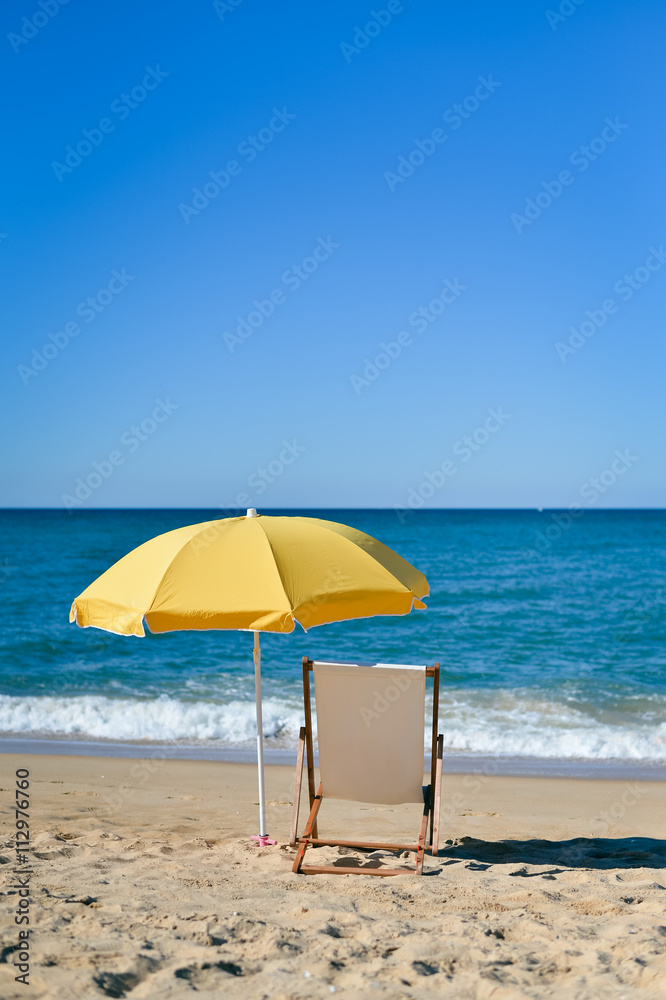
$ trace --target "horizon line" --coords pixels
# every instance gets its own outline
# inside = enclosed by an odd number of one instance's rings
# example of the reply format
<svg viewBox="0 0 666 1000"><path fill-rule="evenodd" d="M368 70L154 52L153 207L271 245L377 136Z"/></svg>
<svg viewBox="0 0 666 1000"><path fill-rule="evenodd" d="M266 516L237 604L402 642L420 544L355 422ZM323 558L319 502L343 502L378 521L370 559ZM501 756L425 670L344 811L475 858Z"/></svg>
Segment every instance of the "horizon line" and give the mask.
<svg viewBox="0 0 666 1000"><path fill-rule="evenodd" d="M33 506L0 506L0 511L26 511L61 512L69 514L96 512L129 511L224 511L238 508L214 506L191 506L83 507L73 510L69 510L62 506L51 507ZM504 507L432 507L408 508L412 513L488 511L530 511L535 512L568 511L571 505L565 506L553 506L535 507L531 506L517 507L508 506ZM332 506L304 505L296 506L264 507L265 511L318 510L364 511L382 511L395 512L396 506L383 507L369 506ZM637 511L666 511L666 506L659 507L649 506L637 506L635 507L582 507L581 510L586 512Z"/></svg>

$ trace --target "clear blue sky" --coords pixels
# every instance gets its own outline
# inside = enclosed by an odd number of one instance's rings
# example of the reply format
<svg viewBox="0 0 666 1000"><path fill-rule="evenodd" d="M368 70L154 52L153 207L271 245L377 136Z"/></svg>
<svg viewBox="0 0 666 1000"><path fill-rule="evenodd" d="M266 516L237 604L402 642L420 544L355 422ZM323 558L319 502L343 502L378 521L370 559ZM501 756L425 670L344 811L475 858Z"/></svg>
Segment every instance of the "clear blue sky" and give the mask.
<svg viewBox="0 0 666 1000"><path fill-rule="evenodd" d="M7 0L0 15L5 116L0 250L4 269L2 401L5 427L1 505L58 507L78 487L86 506L221 506L244 492L256 506L394 506L433 477L426 504L441 507L566 507L592 478L607 473L596 506L664 506L665 219L664 214L664 7L658 0L455 4L433 0L277 4L266 0L91 4ZM257 300L270 315L253 314L254 330L243 325Z"/></svg>

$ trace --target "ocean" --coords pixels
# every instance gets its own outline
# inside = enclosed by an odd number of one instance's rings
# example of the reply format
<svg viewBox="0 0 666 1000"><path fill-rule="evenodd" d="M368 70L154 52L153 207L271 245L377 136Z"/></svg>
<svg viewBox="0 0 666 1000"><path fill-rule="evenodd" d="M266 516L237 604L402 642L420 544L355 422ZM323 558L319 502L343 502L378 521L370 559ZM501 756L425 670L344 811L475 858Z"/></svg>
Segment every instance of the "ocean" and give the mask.
<svg viewBox="0 0 666 1000"><path fill-rule="evenodd" d="M448 755L485 755L530 760L666 762L666 511L586 510L575 518L565 511L505 510L421 510L399 516L392 510L337 510L259 511L320 517L350 524L382 540L426 573L431 589L427 611L333 624L285 635L262 634L264 722L267 749L293 750L302 720L301 658L441 664L440 724ZM185 632L124 638L68 623L70 603L89 583L126 552L160 532L219 516L219 510L5 510L0 513L0 593L4 613L0 641L0 737L4 739L76 741L81 744L169 744L174 748L252 749L254 737L252 634L232 631Z"/></svg>

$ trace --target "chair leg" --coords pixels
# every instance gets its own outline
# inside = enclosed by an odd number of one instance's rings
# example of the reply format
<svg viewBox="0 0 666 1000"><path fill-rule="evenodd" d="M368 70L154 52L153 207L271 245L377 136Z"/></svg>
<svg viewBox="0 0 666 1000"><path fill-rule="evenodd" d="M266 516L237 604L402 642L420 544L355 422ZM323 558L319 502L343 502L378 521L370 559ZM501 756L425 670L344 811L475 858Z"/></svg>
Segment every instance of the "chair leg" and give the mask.
<svg viewBox="0 0 666 1000"><path fill-rule="evenodd" d="M442 769L443 757L443 735L439 734L437 741L437 757L435 779L434 799L432 813L431 853L434 858L438 855L439 824L440 814L441 790Z"/></svg>
<svg viewBox="0 0 666 1000"><path fill-rule="evenodd" d="M312 719L310 676L310 670L313 666L311 662L307 657L303 657L303 680L304 708L306 724L306 749L309 803L311 809L314 802L315 792L314 755L313 748ZM317 837L317 827L316 821L313 830L313 836Z"/></svg>
<svg viewBox="0 0 666 1000"><path fill-rule="evenodd" d="M439 710L440 676L440 667L439 663L435 663L433 667L433 694L432 717L431 761L430 777L431 795L431 805L434 792L436 773L436 747L439 724L438 720ZM431 808L430 823L430 836L429 841L432 845L433 837L433 815Z"/></svg>
<svg viewBox="0 0 666 1000"><path fill-rule="evenodd" d="M422 875L423 869L424 854L426 843L428 819L430 811L431 787L429 784L424 790L424 807L416 854L416 875Z"/></svg>
<svg viewBox="0 0 666 1000"><path fill-rule="evenodd" d="M295 780L293 800L292 816L290 832L290 846L295 848L297 836L303 771L305 746L306 742L306 728L301 726L299 734L299 741Z"/></svg>
<svg viewBox="0 0 666 1000"><path fill-rule="evenodd" d="M293 873L298 873L308 846L308 841L311 836L316 823L317 816L322 800L322 789L320 783L319 788L314 800L303 835L298 840L298 848L296 857L292 869Z"/></svg>

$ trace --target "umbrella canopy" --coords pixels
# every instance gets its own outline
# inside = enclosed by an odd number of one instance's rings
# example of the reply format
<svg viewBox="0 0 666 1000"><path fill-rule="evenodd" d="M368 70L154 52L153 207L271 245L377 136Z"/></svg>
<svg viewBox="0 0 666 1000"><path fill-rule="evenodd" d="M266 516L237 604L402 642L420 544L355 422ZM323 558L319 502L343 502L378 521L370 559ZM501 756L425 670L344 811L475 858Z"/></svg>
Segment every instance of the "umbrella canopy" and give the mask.
<svg viewBox="0 0 666 1000"><path fill-rule="evenodd" d="M305 629L330 622L380 615L401 615L425 606L420 599L430 593L425 576L390 548L363 532L335 522L308 517L260 516L251 508L247 516L210 521L182 527L160 535L137 547L108 569L72 602L70 621L124 635L145 635L144 622L152 633L193 629L241 629L255 632L254 654L257 706L257 733L259 766L261 839L266 841L261 707L259 631L290 633L297 622Z"/></svg>
<svg viewBox="0 0 666 1000"><path fill-rule="evenodd" d="M137 547L108 569L73 601L69 618L83 627L93 626L120 634L144 635L144 623L155 633L186 629L238 629L287 633L293 631L297 620L305 629L330 622L384 614L407 614L413 607L424 608L421 598L430 592L424 575L387 546L361 531L330 521L304 517L247 516L218 520L182 527L156 537Z"/></svg>

